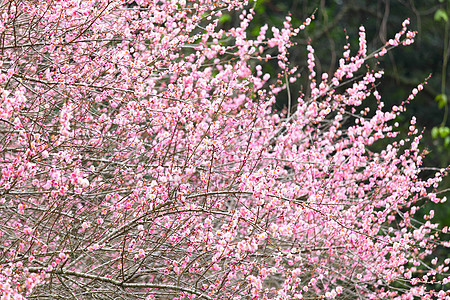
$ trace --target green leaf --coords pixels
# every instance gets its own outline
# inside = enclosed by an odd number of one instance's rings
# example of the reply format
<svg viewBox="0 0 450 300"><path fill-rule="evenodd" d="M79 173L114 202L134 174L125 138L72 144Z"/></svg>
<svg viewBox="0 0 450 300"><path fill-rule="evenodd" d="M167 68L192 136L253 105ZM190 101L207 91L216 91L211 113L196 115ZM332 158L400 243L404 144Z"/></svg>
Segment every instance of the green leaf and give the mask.
<svg viewBox="0 0 450 300"><path fill-rule="evenodd" d="M439 129L439 133L441 137L442 138L446 138L450 133L450 128L446 127L440 127Z"/></svg>
<svg viewBox="0 0 450 300"><path fill-rule="evenodd" d="M440 94L435 97L435 101L439 102L438 103L438 107L441 108L442 108L447 105L448 101L448 99L446 95L444 94Z"/></svg>
<svg viewBox="0 0 450 300"><path fill-rule="evenodd" d="M450 136L447 136L444 141L444 146L447 147L450 145Z"/></svg>
<svg viewBox="0 0 450 300"><path fill-rule="evenodd" d="M259 13L263 13L265 10L265 8L263 4L266 1L262 0L256 0L255 4L254 5L254 10Z"/></svg>
<svg viewBox="0 0 450 300"><path fill-rule="evenodd" d="M434 16L434 20L437 21L441 21L448 22L448 16L445 10L443 9L439 9L435 12Z"/></svg>
<svg viewBox="0 0 450 300"><path fill-rule="evenodd" d="M231 20L231 16L228 14L224 14L219 18L219 22L221 23L225 23L230 21Z"/></svg>
<svg viewBox="0 0 450 300"><path fill-rule="evenodd" d="M258 26L254 27L251 31L252 35L256 37L259 35L261 26Z"/></svg>
<svg viewBox="0 0 450 300"><path fill-rule="evenodd" d="M433 127L431 132L433 140L434 139L436 139L438 137L439 133L439 128L437 127Z"/></svg>

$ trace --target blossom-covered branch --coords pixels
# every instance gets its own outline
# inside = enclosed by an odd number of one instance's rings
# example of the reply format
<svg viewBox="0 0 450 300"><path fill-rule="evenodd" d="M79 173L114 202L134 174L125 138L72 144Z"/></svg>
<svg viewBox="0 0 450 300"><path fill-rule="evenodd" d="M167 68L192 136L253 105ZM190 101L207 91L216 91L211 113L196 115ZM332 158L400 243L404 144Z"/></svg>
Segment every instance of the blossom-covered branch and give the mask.
<svg viewBox="0 0 450 300"><path fill-rule="evenodd" d="M275 299L342 298L445 298L449 261L438 261L433 251L450 245L439 237L448 230L431 222L434 213L429 211L424 224L413 219L421 199L444 203L435 190L447 170L439 170L433 178L420 177L423 154L419 149L420 135L412 118L407 139L398 139L396 118L424 85L413 90L410 97L391 109L386 109L375 86L384 73L366 66L367 59L378 59L394 46L412 44L415 33L407 30L408 20L396 36L375 53L368 52L364 28L360 28L359 49L353 54L347 44L334 74L315 74L314 45L307 45L309 92L298 96L296 108L285 114L272 110L279 92L295 84L299 71L289 63L289 50L296 45L291 40L312 22L312 17L296 29L288 16L281 29L263 26L255 39L246 35L254 13L245 1L180 0L176 1L67 0L53 1L4 1L0 7L0 294L6 299L15 297L77 299ZM223 11L235 11L240 21L237 27L224 30L219 21ZM275 59L279 68L278 78L271 78L263 63ZM372 111L364 103L370 98L378 103ZM374 146L380 140L387 141L384 150Z"/></svg>

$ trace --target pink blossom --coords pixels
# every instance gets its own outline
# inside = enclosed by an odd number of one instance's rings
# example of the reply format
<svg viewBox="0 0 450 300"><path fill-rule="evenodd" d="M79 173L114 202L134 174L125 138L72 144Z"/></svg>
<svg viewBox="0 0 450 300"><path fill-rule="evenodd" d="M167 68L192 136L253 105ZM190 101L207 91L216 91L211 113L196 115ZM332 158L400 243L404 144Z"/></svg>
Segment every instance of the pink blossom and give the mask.
<svg viewBox="0 0 450 300"><path fill-rule="evenodd" d="M377 53L369 53L365 28L360 26L356 54L346 44L335 71L317 75L315 45L306 45L308 87L292 101L298 104L278 113L275 107L278 96L290 89L303 72L289 57L296 35L313 21L313 15L295 29L288 15L279 29L262 26L254 39L248 32L256 13L251 9L244 10L245 1L136 1L126 6L123 1L59 1L11 2L8 14L1 15L0 29L17 40L5 39L2 55L16 64L0 75L0 81L9 83L0 87L1 138L5 145L0 163L0 203L2 264L0 274L1 293L15 298L49 296L62 298L92 294L106 298L134 297L187 299L206 298L216 299L243 298L261 299L350 298L356 294L366 299L445 296L427 288L447 272L449 262L436 259L436 247L450 247L445 235L449 231L433 222L434 211L425 212L425 224L414 220L425 201L444 203L437 188L446 172L445 168L425 179L417 120L412 117L405 140L400 138L395 120L423 88L423 82L391 108L385 107L381 93L375 90L384 73L370 69L369 59L376 60L398 45L411 45L416 34L407 30L408 22ZM220 16L233 9L238 17L234 27L221 30ZM262 61L270 59L278 69L272 78ZM375 97L377 104L369 107L366 99ZM401 281L402 289L394 288Z"/></svg>

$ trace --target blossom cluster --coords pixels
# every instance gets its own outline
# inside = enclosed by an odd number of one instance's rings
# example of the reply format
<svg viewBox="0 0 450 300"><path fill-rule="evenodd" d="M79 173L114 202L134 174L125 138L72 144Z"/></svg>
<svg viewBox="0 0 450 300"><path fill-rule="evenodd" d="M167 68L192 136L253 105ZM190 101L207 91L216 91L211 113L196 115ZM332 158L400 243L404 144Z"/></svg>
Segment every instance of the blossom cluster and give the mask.
<svg viewBox="0 0 450 300"><path fill-rule="evenodd" d="M398 137L396 118L423 87L419 85L403 103L386 110L376 87L384 72L366 67L367 59L377 59L396 45L411 45L415 33L407 30L408 20L394 38L375 53L368 52L364 28L360 27L359 48L353 55L347 46L334 74L316 74L314 45L308 45L307 76L310 82L309 93L298 96L296 108L283 114L272 109L278 95L302 74L289 62L289 50L296 46L292 39L310 24L313 16L296 29L288 16L281 29L262 27L254 39L246 34L255 13L244 0L177 0L72 0L38 1L7 1L1 6L0 29L1 46L0 60L0 291L2 299L46 298L95 299L270 299L351 298L444 299L448 296L449 260L440 261L435 252L450 245L442 236L448 230L433 223L433 212L429 212L423 222L413 219L423 201L444 202L436 190L447 170L440 170L431 178L421 176L423 154L419 147L421 136L412 118L405 140ZM224 13L236 14L236 27L225 29L219 20ZM265 70L264 62L273 59L281 70L277 80ZM366 101L377 101L372 110L365 106Z"/></svg>

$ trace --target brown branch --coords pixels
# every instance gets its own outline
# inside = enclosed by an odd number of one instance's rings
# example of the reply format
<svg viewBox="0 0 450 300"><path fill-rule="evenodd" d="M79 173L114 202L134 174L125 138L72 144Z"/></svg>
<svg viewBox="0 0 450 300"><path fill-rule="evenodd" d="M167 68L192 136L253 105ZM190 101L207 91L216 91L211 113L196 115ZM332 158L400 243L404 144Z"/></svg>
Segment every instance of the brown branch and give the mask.
<svg viewBox="0 0 450 300"><path fill-rule="evenodd" d="M165 290L173 290L186 292L194 294L201 298L208 299L213 299L208 296L196 290L189 288L178 286L167 285L163 285L144 283L128 283L110 278L79 272L69 270L61 269L56 269L46 273L58 275L72 276L99 281L112 284L118 287L125 288L151 288ZM31 267L27 269L31 272L39 272L45 269L40 267L39 268Z"/></svg>

